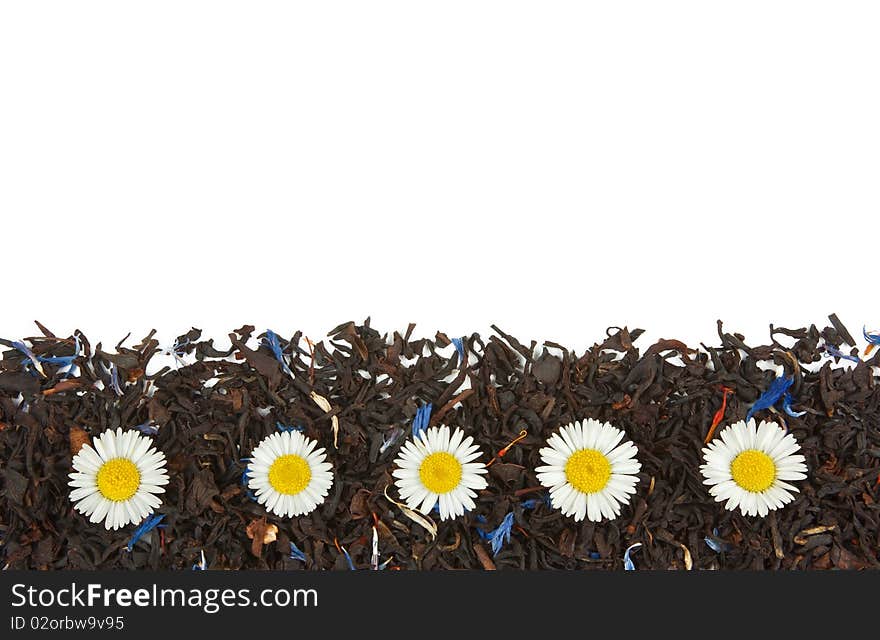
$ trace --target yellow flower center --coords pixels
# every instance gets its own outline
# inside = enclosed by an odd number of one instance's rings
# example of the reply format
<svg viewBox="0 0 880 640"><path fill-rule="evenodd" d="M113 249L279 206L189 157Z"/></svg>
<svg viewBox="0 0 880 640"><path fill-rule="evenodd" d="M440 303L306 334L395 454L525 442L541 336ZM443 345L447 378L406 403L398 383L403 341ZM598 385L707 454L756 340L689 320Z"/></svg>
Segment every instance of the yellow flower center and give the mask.
<svg viewBox="0 0 880 640"><path fill-rule="evenodd" d="M271 465L268 475L269 482L273 488L281 494L290 495L296 495L307 487L312 477L311 469L308 463L303 457L293 454L279 456Z"/></svg>
<svg viewBox="0 0 880 640"><path fill-rule="evenodd" d="M606 456L596 449L581 449L573 453L569 458L565 467L565 473L567 480L574 488L583 493L594 493L602 490L607 484L611 476L611 465Z"/></svg>
<svg viewBox="0 0 880 640"><path fill-rule="evenodd" d="M443 494L453 490L459 485L462 475L462 467L460 462L451 454L447 452L436 452L427 456L422 462L419 468L420 479L426 488L433 493Z"/></svg>
<svg viewBox="0 0 880 640"><path fill-rule="evenodd" d="M141 478L137 467L130 459L119 457L107 461L99 468L96 478L96 483L99 491L106 499L116 502L126 501L133 497L140 485Z"/></svg>
<svg viewBox="0 0 880 640"><path fill-rule="evenodd" d="M758 493L767 490L774 482L776 475L776 466L772 458L762 451L754 449L742 451L731 463L730 469L733 480L741 487L747 491Z"/></svg>

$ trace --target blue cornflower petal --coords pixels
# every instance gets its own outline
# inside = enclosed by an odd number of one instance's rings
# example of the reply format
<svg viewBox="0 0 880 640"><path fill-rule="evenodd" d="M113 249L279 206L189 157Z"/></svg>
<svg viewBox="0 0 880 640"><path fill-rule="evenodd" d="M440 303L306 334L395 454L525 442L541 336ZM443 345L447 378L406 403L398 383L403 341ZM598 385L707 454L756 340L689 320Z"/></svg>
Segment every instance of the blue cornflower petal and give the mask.
<svg viewBox="0 0 880 640"><path fill-rule="evenodd" d="M866 341L873 345L880 345L880 333L869 333L863 325L863 335Z"/></svg>
<svg viewBox="0 0 880 640"><path fill-rule="evenodd" d="M301 432L305 430L303 426L288 426L284 425L280 422L276 422L276 427L279 431L286 432L290 432L297 431Z"/></svg>
<svg viewBox="0 0 880 640"><path fill-rule="evenodd" d="M356 569L351 558L349 553L346 548L340 545L339 547L343 554L348 564L349 570L355 571Z"/></svg>
<svg viewBox="0 0 880 640"><path fill-rule="evenodd" d="M135 426L134 428L146 435L154 435L158 434L159 429L158 425L152 424L152 419L145 422Z"/></svg>
<svg viewBox="0 0 880 640"><path fill-rule="evenodd" d="M551 506L551 501L549 493L545 493L540 499L533 498L523 501L520 505L525 509L533 509L537 507L541 503Z"/></svg>
<svg viewBox="0 0 880 640"><path fill-rule="evenodd" d="M824 348L826 352L830 356L848 360L857 363L861 362L861 359L857 356L847 354L841 351L833 345L829 344L825 344Z"/></svg>
<svg viewBox="0 0 880 640"><path fill-rule="evenodd" d="M189 338L185 338L182 340L176 340L172 346L172 350L178 357L182 357L186 352L186 348L189 346L190 342Z"/></svg>
<svg viewBox="0 0 880 640"><path fill-rule="evenodd" d="M383 434L383 443L379 449L379 455L384 454L387 449L394 445L397 440L404 432L401 428L395 427L390 431L388 436L386 438Z"/></svg>
<svg viewBox="0 0 880 640"><path fill-rule="evenodd" d="M59 370L63 369L67 369L62 376L65 378L74 374L78 369L74 362L80 355L81 343L78 334L74 335L75 344L74 353L69 356L38 356L38 360L43 363L53 364L59 366Z"/></svg>
<svg viewBox="0 0 880 640"><path fill-rule="evenodd" d="M158 526L165 516L162 514L160 515L153 515L147 516L135 530L127 546L127 550L131 552L134 546L141 537Z"/></svg>
<svg viewBox="0 0 880 640"><path fill-rule="evenodd" d="M489 539L489 533L484 529L480 527L475 527L479 537L485 541ZM486 518L482 515L479 514L475 516L475 520L480 524L486 524Z"/></svg>
<svg viewBox="0 0 880 640"><path fill-rule="evenodd" d="M163 352L169 354L174 358L176 367L183 366L187 366L183 358L186 354L187 348L190 344L189 338L184 338L183 340L175 339L175 341L170 348Z"/></svg>
<svg viewBox="0 0 880 640"><path fill-rule="evenodd" d="M27 345L20 341L11 341L12 346L24 355L36 369L42 377L46 378L47 377L39 359Z"/></svg>
<svg viewBox="0 0 880 640"><path fill-rule="evenodd" d="M290 559L299 560L303 562L307 562L307 557L303 551L299 549L295 543L291 541L290 543Z"/></svg>
<svg viewBox="0 0 880 640"><path fill-rule="evenodd" d="M37 356L37 358L40 362L45 363L64 366L69 366L70 364L76 356L72 355L70 356Z"/></svg>
<svg viewBox="0 0 880 640"><path fill-rule="evenodd" d="M715 552L718 553L726 552L731 550L732 546L719 538L719 533L717 528L713 528L712 535L704 538L705 543Z"/></svg>
<svg viewBox="0 0 880 640"><path fill-rule="evenodd" d="M252 460L252 458L242 458L241 461L244 467L241 477L241 484L245 489L245 494L251 501L258 502L257 498L254 492L248 488L249 474L249 464Z"/></svg>
<svg viewBox="0 0 880 640"><path fill-rule="evenodd" d="M756 401L752 406L746 416L746 423L750 420L757 411L772 407L788 389L795 382L792 376L778 376L770 385L770 386Z"/></svg>
<svg viewBox="0 0 880 640"><path fill-rule="evenodd" d="M504 518L499 526L494 530L488 533L488 540L490 541L493 555L497 555L503 547L504 544L510 540L512 527L514 523L514 515L511 511Z"/></svg>
<svg viewBox="0 0 880 640"><path fill-rule="evenodd" d="M792 417L800 417L806 414L806 411L795 412L792 408L792 398L790 392L786 391L783 395L782 404L783 402L783 408L786 414Z"/></svg>
<svg viewBox="0 0 880 640"><path fill-rule="evenodd" d="M284 372L292 377L294 377L293 373L288 366L284 357L279 337L270 329L266 331L266 335L264 339L266 345L272 352L277 361L279 362Z"/></svg>
<svg viewBox="0 0 880 640"><path fill-rule="evenodd" d="M118 371L116 364L111 362L110 374L111 378L110 385L111 387L118 396L123 396L124 393L120 385Z"/></svg>
<svg viewBox="0 0 880 640"><path fill-rule="evenodd" d="M414 438L418 436L421 431L425 430L430 422L430 419L433 406L431 403L427 403L418 408L416 415L413 419L412 428L412 434Z"/></svg>
<svg viewBox="0 0 880 640"><path fill-rule="evenodd" d="M710 549L717 553L722 553L722 546L717 542L708 536L704 538L705 542Z"/></svg>
<svg viewBox="0 0 880 640"><path fill-rule="evenodd" d="M461 338L452 338L452 343L454 344L455 348L459 355L460 359L463 359L465 355L463 339Z"/></svg>
<svg viewBox="0 0 880 640"><path fill-rule="evenodd" d="M38 356L40 362L59 366L59 370L66 369L63 375L64 379L78 371L74 361L80 356L81 344L78 333L74 337L75 342L74 353L68 356Z"/></svg>
<svg viewBox="0 0 880 640"><path fill-rule="evenodd" d="M624 564L625 571L632 571L637 570L631 558L631 553L641 547L643 543L636 543L629 546L625 551L623 560Z"/></svg>

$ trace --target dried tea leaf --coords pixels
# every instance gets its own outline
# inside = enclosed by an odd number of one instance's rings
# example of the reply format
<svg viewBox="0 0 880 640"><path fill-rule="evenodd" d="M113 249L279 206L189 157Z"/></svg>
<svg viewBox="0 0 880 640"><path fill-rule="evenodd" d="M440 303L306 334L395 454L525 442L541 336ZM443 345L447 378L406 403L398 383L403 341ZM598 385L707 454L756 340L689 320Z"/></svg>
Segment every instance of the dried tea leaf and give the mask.
<svg viewBox="0 0 880 640"><path fill-rule="evenodd" d="M184 505L187 512L194 515L201 514L219 494L213 475L209 469L202 469L192 478L187 491Z"/></svg>
<svg viewBox="0 0 880 640"><path fill-rule="evenodd" d="M6 468L4 472L5 487L5 493L8 498L18 505L22 504L25 492L27 488L28 482L25 476L10 468Z"/></svg>
<svg viewBox="0 0 880 640"><path fill-rule="evenodd" d="M560 554L564 557L574 557L575 544L577 536L576 532L571 529L565 528L560 536L558 546Z"/></svg>
<svg viewBox="0 0 880 640"><path fill-rule="evenodd" d="M367 502L370 496L370 492L364 489L359 489L353 496L350 503L349 509L352 519L361 519L370 515L370 511L367 505Z"/></svg>

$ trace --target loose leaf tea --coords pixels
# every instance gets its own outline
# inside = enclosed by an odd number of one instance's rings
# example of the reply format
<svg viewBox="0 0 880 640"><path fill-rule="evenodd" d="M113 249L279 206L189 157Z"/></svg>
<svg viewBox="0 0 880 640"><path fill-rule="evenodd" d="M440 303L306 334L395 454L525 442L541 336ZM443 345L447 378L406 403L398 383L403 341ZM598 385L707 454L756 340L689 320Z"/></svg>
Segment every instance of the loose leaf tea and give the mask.
<svg viewBox="0 0 880 640"><path fill-rule="evenodd" d="M384 336L365 323L342 323L320 342L244 326L229 334L230 348L218 347L194 328L163 349L152 331L138 344L94 345L81 333L61 339L41 324L39 337L6 340L0 367L0 532L3 566L25 569L419 569L855 569L880 567L880 441L876 354L860 354L851 334L834 314L825 329L770 327L769 344L752 346L718 322L718 345L696 347L670 338L639 348L640 329L610 328L603 339L581 353L554 342L522 342L493 326L489 336L413 338L414 326ZM535 472L545 441L563 425L587 418L610 422L636 444L641 465L635 494L615 520L575 522L553 507ZM744 419L751 410L757 420L774 421L794 436L807 460L808 478L798 482L794 501L764 518L745 517L711 498L701 475L702 447L726 425ZM145 434L165 454L170 482L155 513L142 523L111 532L73 510L68 483L72 457L104 431L121 427ZM488 488L477 493L476 508L451 521L408 509L394 487L393 461L411 434L441 424L461 427L486 454ZM267 435L293 428L327 450L335 479L324 502L305 516L281 519L256 501L245 473L251 452Z"/></svg>

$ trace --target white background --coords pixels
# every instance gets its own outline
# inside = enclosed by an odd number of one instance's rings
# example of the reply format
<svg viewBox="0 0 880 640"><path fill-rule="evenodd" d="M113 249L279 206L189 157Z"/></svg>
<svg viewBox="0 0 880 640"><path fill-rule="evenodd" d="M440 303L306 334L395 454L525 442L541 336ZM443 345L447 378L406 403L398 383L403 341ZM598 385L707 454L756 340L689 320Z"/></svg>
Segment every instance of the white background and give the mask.
<svg viewBox="0 0 880 640"><path fill-rule="evenodd" d="M651 336L713 342L717 317L755 342L767 341L767 324L824 326L827 314L836 310L852 330L879 325L874 249L880 168L880 4L873 2L478 2L118 2L103 2L2 2L0 14L0 277L7 292L0 313L0 336L14 338L35 333L34 317L66 336L77 327L110 345L131 329L138 338L153 326L168 340L193 324L220 338L247 321L289 336L297 327L316 338L340 322L372 315L374 327L388 331L418 322L417 334L488 332L492 322L523 338L554 339L582 349L600 339L609 324L648 327Z"/></svg>

